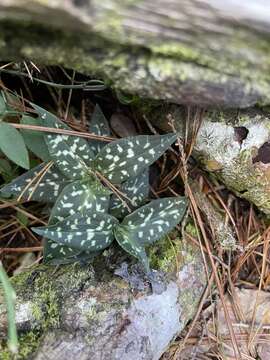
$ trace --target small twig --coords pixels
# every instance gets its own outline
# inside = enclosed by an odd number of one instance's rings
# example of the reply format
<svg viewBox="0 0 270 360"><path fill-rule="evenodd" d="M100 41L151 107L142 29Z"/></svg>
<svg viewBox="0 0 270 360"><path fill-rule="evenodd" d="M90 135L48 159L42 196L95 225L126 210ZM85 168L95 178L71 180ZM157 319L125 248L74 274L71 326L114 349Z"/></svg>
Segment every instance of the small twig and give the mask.
<svg viewBox="0 0 270 360"><path fill-rule="evenodd" d="M37 246L33 247L26 247L10 248L2 248L1 250L1 254L2 252L11 253L18 253L16 252L23 253L34 252L38 252L43 250L43 247L41 246Z"/></svg>
<svg viewBox="0 0 270 360"><path fill-rule="evenodd" d="M114 194L120 199L124 206L124 208L125 206L130 213L131 213L132 210L131 209L128 205L123 199L123 198L130 202L132 204L131 198L130 200L123 192L122 192L116 187L106 178L100 173L97 171L95 171L96 176L110 189L111 189Z"/></svg>
<svg viewBox="0 0 270 360"><path fill-rule="evenodd" d="M52 87L60 89L79 89L87 91L101 91L106 89L107 87L104 83L103 81L97 80L91 80L78 84L68 85L51 82L36 78L37 77L29 76L29 74L14 70L8 70L2 67L1 69L0 67L0 72L6 73L12 75L21 76L26 78L30 78L31 81L35 81L43 84Z"/></svg>

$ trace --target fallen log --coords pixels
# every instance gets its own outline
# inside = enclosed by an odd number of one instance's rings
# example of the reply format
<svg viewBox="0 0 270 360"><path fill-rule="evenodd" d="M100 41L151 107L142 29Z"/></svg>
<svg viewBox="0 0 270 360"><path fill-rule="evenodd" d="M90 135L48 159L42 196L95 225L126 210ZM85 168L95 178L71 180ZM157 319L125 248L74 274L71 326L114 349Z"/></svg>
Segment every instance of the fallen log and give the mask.
<svg viewBox="0 0 270 360"><path fill-rule="evenodd" d="M135 1L108 0L101 2L97 0L89 1L79 1L2 0L0 6L0 40L1 60L7 61L29 59L40 64L62 65L93 76L103 78L114 88L145 98L163 100L183 104L192 104L204 106L245 107L259 103L268 105L270 100L269 79L269 19L270 5L267 0L241 2L237 0L226 2L219 0L209 0L201 2L196 0L186 1L162 0L151 2L143 0Z"/></svg>

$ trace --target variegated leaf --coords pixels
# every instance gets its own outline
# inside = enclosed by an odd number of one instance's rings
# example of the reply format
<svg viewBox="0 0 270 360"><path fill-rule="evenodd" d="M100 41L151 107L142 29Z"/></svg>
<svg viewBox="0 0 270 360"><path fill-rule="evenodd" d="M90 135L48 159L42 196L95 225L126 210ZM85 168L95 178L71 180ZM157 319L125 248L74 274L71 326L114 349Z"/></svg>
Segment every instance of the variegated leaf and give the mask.
<svg viewBox="0 0 270 360"><path fill-rule="evenodd" d="M56 242L76 249L90 251L97 251L108 247L113 240L113 228L117 223L117 219L107 214L101 213L93 213L92 210L88 210L83 213L75 214L68 217L54 225L45 227L33 228L34 232Z"/></svg>
<svg viewBox="0 0 270 360"><path fill-rule="evenodd" d="M90 180L78 181L73 182L65 187L58 198L51 212L49 223L49 225L53 225L71 215L91 209L93 213L98 212L107 212L109 206L110 196L110 191L102 186L99 181L94 178ZM44 239L44 257L45 261L49 261L50 259L59 257L59 260L66 256L74 260L79 258L79 254L81 251L67 247L61 244L54 245L52 240Z"/></svg>
<svg viewBox="0 0 270 360"><path fill-rule="evenodd" d="M124 226L120 225L115 227L114 232L115 239L122 248L131 255L138 259L140 261L141 261L147 271L149 271L149 263L145 250L144 246L136 239L136 237L131 236L128 228Z"/></svg>
<svg viewBox="0 0 270 360"><path fill-rule="evenodd" d="M69 216L81 212L81 213L87 210L92 210L93 213L98 212L105 212L108 210L110 195L110 191L106 188L102 186L100 182L94 179L89 180L83 180L75 181L65 187L61 193L54 206L51 213L50 220L50 224L60 221Z"/></svg>
<svg viewBox="0 0 270 360"><path fill-rule="evenodd" d="M53 203L59 195L63 189L70 181L59 171L57 167L53 165L45 172L38 176L38 175L47 164L43 163L28 171L11 182L2 188L1 187L0 193L13 195L18 196L22 195L22 200L28 200L29 198L34 201L38 201L42 202ZM30 182L32 184L29 186Z"/></svg>
<svg viewBox="0 0 270 360"><path fill-rule="evenodd" d="M186 211L187 204L186 197L172 197L159 199L151 201L150 203L138 209L131 214L125 217L121 225L126 228L129 233L129 237L134 241L143 245L150 244L154 242L173 229L182 219Z"/></svg>
<svg viewBox="0 0 270 360"><path fill-rule="evenodd" d="M60 171L67 177L72 180L82 179L83 178L89 176L89 171L86 164L82 158L76 153L76 149L69 146L67 142L69 136L63 135L58 135L50 134L45 136L45 138L51 157L55 162Z"/></svg>
<svg viewBox="0 0 270 360"><path fill-rule="evenodd" d="M119 190L129 199L128 206L133 210L134 210L143 204L146 200L148 196L149 190L149 168L147 168L135 178L128 180L119 187ZM120 198L113 194L111 199L110 210L110 214L118 218L122 218L129 214L127 207L123 203Z"/></svg>
<svg viewBox="0 0 270 360"><path fill-rule="evenodd" d="M66 246L53 241L46 238L43 249L43 259L45 263L49 263L55 265L62 264L66 264L75 262L79 262L84 263L85 261L89 261L92 257L96 255L96 252L91 252L83 251Z"/></svg>
<svg viewBox="0 0 270 360"><path fill-rule="evenodd" d="M98 104L95 107L94 111L91 118L89 128L89 132L97 135L104 136L110 136L111 134L110 128L108 122ZM95 155L99 153L101 150L106 144L106 142L98 140L91 139L90 138L89 143L91 149Z"/></svg>
<svg viewBox="0 0 270 360"><path fill-rule="evenodd" d="M130 178L136 177L144 169L148 167L160 157L177 138L177 134L168 134L166 135L143 135L125 138L112 142L104 147L94 160L92 166L94 169L101 173L111 182L115 184L119 184Z"/></svg>
<svg viewBox="0 0 270 360"><path fill-rule="evenodd" d="M43 259L45 263L54 261L55 260L60 262L58 263L65 263L65 262L69 263L70 259L74 258L82 252L78 249L74 249L64 245L58 243L49 239L44 239L43 242Z"/></svg>
<svg viewBox="0 0 270 360"><path fill-rule="evenodd" d="M72 136L65 136L64 140L65 140L68 148L75 154L83 160L86 165L89 165L94 158L94 154L90 148L87 140L80 137ZM56 116L40 107L32 103L31 104L38 114L42 126L46 126L46 127L63 129L68 130L72 130L72 129L56 117ZM44 133L45 139L49 136L48 133ZM53 137L57 137L57 135L53 135Z"/></svg>
<svg viewBox="0 0 270 360"><path fill-rule="evenodd" d="M137 210L125 218L121 224L115 227L114 232L115 238L121 247L142 262L147 271L149 270L149 265L147 256L144 248L146 244L150 244L159 239L165 234L171 230L180 222L186 211L186 200L182 197L177 197L175 198L166 198L155 200Z"/></svg>

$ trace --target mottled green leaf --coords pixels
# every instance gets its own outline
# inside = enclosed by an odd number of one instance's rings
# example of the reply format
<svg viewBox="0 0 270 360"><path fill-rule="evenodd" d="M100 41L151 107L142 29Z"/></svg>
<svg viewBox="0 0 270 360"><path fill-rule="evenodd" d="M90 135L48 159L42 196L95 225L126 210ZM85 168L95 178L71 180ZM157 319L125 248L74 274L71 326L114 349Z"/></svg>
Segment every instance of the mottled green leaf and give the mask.
<svg viewBox="0 0 270 360"><path fill-rule="evenodd" d="M52 210L50 218L50 225L57 221L61 221L65 218L71 215L88 210L92 210L93 213L98 212L105 212L108 210L110 195L110 191L106 188L101 185L100 182L94 179L84 180L75 181L65 187L58 198Z"/></svg>
<svg viewBox="0 0 270 360"><path fill-rule="evenodd" d="M146 244L150 244L159 239L175 227L181 220L185 213L187 204L186 203L186 199L182 197L177 197L173 198L166 198L155 200L133 212L133 213L125 217L125 218L121 224L115 227L114 232L115 237L120 246L129 253L140 260L148 272L149 268L148 260L144 248Z"/></svg>
<svg viewBox="0 0 270 360"><path fill-rule="evenodd" d="M110 198L110 191L102 186L96 179L89 179L91 180L76 181L66 186L61 193L56 202L51 212L49 223L49 225L53 225L71 215L91 209L93 212L105 212L108 210ZM49 261L52 259L57 259L62 263L65 257L69 258L69 261L78 261L90 256L89 254L82 254L80 250L67 247L61 244L54 245L52 240L44 239L44 260Z"/></svg>
<svg viewBox="0 0 270 360"><path fill-rule="evenodd" d="M97 251L108 247L113 240L113 227L117 224L117 220L113 217L107 214L101 213L95 213L91 210L88 210L83 213L75 214L68 217L54 225L45 227L33 228L34 232L56 242L76 249L90 251Z"/></svg>
<svg viewBox="0 0 270 360"><path fill-rule="evenodd" d="M18 165L26 169L29 169L29 159L27 149L24 142L23 138L19 131L9 124L4 122L0 122L0 148L5 155L12 161Z"/></svg>
<svg viewBox="0 0 270 360"><path fill-rule="evenodd" d="M128 229L124 226L120 225L115 227L114 232L115 239L122 248L131 255L135 257L140 261L141 261L147 271L149 271L149 263L144 247L138 240L138 239L130 234L129 229Z"/></svg>
<svg viewBox="0 0 270 360"><path fill-rule="evenodd" d="M143 245L150 244L159 239L174 228L182 219L186 211L187 202L185 197L168 197L170 198L165 198L154 200L133 212L133 213L125 217L121 225L128 229L129 235L138 242Z"/></svg>
<svg viewBox="0 0 270 360"><path fill-rule="evenodd" d="M134 210L143 204L146 200L148 196L149 190L149 168L147 168L135 178L128 180L119 187L120 192L124 194L130 201L125 200L128 204L129 208ZM118 218L122 218L129 214L127 207L123 203L120 198L113 194L111 199L110 208L110 214Z"/></svg>
<svg viewBox="0 0 270 360"><path fill-rule="evenodd" d="M20 196L23 191L22 199L27 200L31 194L31 200L43 202L53 203L59 195L62 190L69 182L67 178L60 173L56 166L52 166L45 172L44 176L37 176L47 164L43 163L39 165L20 176L2 188L1 187L0 193L13 195L16 196ZM25 190L28 185L29 187ZM30 181L31 185L29 186Z"/></svg>
<svg viewBox="0 0 270 360"><path fill-rule="evenodd" d="M97 135L104 136L110 136L111 134L110 128L108 122L98 104L95 107L93 114L90 121L89 128L89 132ZM99 153L102 148L106 145L106 142L98 140L91 139L90 138L89 143L91 149L95 155Z"/></svg>
<svg viewBox="0 0 270 360"><path fill-rule="evenodd" d="M135 177L159 158L178 137L174 134L169 134L165 135L155 135L151 136L147 135L143 135L125 138L112 142L104 147L94 160L92 166L93 168L103 174L111 183L119 184L127 180L127 179Z"/></svg>
<svg viewBox="0 0 270 360"><path fill-rule="evenodd" d="M21 133L24 139L24 141L26 145L36 156L44 161L48 161L50 160L50 156L44 137L43 133L39 131L21 129ZM25 125L30 125L41 126L41 123L39 119L30 117L31 116L24 115L21 119L21 123Z"/></svg>
<svg viewBox="0 0 270 360"><path fill-rule="evenodd" d="M96 255L96 252L91 252L83 251L66 246L53 241L48 239L44 242L43 253L43 259L45 263L49 263L55 265L62 264L66 264L75 262L79 262L83 263L87 261L87 262Z"/></svg>
<svg viewBox="0 0 270 360"><path fill-rule="evenodd" d="M94 154L90 148L87 140L80 137L74 136L64 136L62 140L64 140L67 146L73 154L76 154L77 157L82 159L85 164L88 165L91 163L94 157ZM73 130L54 115L40 107L32 103L31 104L38 114L41 125L50 128L55 128L69 130ZM46 141L49 136L50 140L55 139L59 140L58 135L49 135L49 133L44 133L45 139ZM49 153L56 157L56 161L59 158L56 156L57 152L53 151L51 152L52 149L49 148Z"/></svg>
<svg viewBox="0 0 270 360"><path fill-rule="evenodd" d="M57 135L52 134L45 136L45 138L47 143L51 158L53 159L56 165L63 174L68 178L72 180L83 179L81 178L89 176L89 171L86 164L82 158L74 151L72 147L69 146L67 142L68 136L62 135Z"/></svg>

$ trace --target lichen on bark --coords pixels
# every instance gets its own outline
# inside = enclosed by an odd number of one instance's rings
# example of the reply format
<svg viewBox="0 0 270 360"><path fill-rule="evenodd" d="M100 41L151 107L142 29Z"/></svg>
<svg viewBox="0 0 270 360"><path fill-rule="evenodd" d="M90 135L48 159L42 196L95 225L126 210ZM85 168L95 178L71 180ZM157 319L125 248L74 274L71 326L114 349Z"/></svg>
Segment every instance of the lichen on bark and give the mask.
<svg viewBox="0 0 270 360"><path fill-rule="evenodd" d="M250 23L250 28L240 19L237 26L232 26L232 18L214 9L215 2L207 4L213 28L207 29L209 25L204 17L205 9L201 9L199 3L191 1L190 6L194 9L192 21L188 23L190 9L172 2L172 6L176 15L185 19L182 30L178 28L170 12L167 19L160 17L160 7L168 5L161 0L155 10L150 3L143 0L120 2L116 0L83 2L76 3L70 0L63 2L26 0L22 3L15 0L6 0L0 6L0 23L1 33L0 38L1 60L30 60L42 64L62 65L92 76L100 76L116 89L135 94L143 98L162 100L183 104L187 103L208 106L245 107L258 103L269 104L270 100L269 73L269 35L266 31L259 33L253 29L258 23ZM142 7L146 18L143 24L141 17ZM20 29L14 38L14 31ZM156 23L152 24L153 18Z"/></svg>
<svg viewBox="0 0 270 360"><path fill-rule="evenodd" d="M204 114L202 122L196 138L196 142L194 147L193 156L198 160L202 167L223 183L229 189L235 192L238 196L246 199L257 206L260 210L269 215L270 213L270 136L269 115L267 111L259 108L251 108L244 110L233 109L231 110L209 110ZM169 115L175 121L175 125L179 133L180 137L185 135L186 113L185 108L170 104L150 106L143 109L147 114L149 120L162 129L166 131L171 131L171 127L168 124Z"/></svg>

